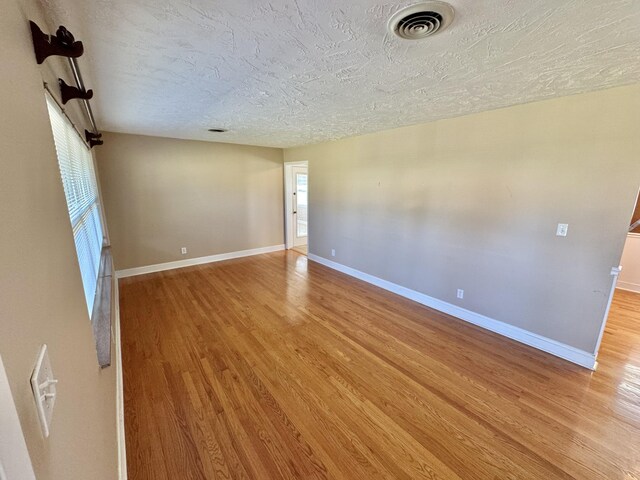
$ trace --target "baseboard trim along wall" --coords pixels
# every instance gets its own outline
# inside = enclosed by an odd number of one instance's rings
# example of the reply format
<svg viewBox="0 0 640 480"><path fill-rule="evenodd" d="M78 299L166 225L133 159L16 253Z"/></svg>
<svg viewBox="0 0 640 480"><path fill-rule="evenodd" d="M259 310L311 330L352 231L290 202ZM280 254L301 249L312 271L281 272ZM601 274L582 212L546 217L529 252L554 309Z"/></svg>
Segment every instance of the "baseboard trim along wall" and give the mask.
<svg viewBox="0 0 640 480"><path fill-rule="evenodd" d="M619 280L617 284L616 288L637 293L640 293L640 285L638 284L621 281Z"/></svg>
<svg viewBox="0 0 640 480"><path fill-rule="evenodd" d="M276 245L226 253L188 259L152 265L121 270L116 271L117 278L122 278L151 273L181 268L232 259L262 254L284 250L284 244Z"/></svg>
<svg viewBox="0 0 640 480"><path fill-rule="evenodd" d="M118 282L116 278L113 292L115 300L114 325L116 371L116 400L117 428L118 466L119 480L127 480L126 446L125 439L124 406L123 377L123 372L121 346L119 299L119 293Z"/></svg>
<svg viewBox="0 0 640 480"><path fill-rule="evenodd" d="M597 364L595 355L590 353L525 330L465 309L371 275L313 254L309 254L308 259L316 262L411 300L503 336L548 353L591 370L595 370Z"/></svg>

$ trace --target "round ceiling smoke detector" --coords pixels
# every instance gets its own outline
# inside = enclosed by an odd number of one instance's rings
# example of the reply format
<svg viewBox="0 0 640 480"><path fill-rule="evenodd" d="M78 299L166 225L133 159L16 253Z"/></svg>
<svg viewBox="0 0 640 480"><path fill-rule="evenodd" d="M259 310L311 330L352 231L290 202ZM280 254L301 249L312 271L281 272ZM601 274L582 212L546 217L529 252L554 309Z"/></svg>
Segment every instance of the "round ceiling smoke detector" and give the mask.
<svg viewBox="0 0 640 480"><path fill-rule="evenodd" d="M445 29L452 21L454 17L454 10L452 6L446 3L439 1L429 1L409 6L398 11L390 19L388 25L389 30L394 34L404 39L417 40L433 35Z"/></svg>

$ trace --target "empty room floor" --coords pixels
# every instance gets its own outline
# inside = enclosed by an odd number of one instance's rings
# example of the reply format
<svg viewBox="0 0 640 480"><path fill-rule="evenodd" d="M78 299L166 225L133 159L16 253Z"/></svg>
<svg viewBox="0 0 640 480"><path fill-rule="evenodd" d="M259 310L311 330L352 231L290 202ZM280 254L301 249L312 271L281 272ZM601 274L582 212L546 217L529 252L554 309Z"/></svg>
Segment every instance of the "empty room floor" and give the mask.
<svg viewBox="0 0 640 480"><path fill-rule="evenodd" d="M246 478L265 480L281 478L388 479L639 479L640 471L640 294L617 292L595 373L457 320L307 260L305 256L288 251L122 279L120 285L128 472L130 480Z"/></svg>

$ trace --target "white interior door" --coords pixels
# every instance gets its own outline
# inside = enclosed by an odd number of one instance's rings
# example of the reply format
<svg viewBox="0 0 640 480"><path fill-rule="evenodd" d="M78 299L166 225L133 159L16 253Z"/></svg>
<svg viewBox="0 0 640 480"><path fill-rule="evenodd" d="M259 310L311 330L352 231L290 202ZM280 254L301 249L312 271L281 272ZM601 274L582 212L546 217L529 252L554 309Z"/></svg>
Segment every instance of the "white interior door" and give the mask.
<svg viewBox="0 0 640 480"><path fill-rule="evenodd" d="M293 247L307 245L308 241L308 166L294 166L292 169L292 182L293 190L292 194L293 210Z"/></svg>

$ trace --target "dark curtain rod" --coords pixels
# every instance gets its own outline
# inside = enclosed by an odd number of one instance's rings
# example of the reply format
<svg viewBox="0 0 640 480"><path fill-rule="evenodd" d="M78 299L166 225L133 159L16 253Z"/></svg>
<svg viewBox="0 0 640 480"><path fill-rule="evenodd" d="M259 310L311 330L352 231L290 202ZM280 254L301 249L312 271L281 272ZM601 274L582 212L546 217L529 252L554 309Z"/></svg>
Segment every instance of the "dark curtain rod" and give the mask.
<svg viewBox="0 0 640 480"><path fill-rule="evenodd" d="M74 78L76 85L80 91L86 91L83 79L81 75L79 67L76 58L70 57L68 59ZM89 102L86 98L82 100L89 120L90 121L93 133L99 133L91 107Z"/></svg>
<svg viewBox="0 0 640 480"><path fill-rule="evenodd" d="M29 21L37 64L42 64L50 55L67 57L76 87L72 87L66 84L63 79L59 78L62 104L66 104L70 99L79 99L83 102L85 111L92 131L85 129L83 136L76 126L71 122L77 132L90 147L103 144L89 101L93 95L93 91L86 89L77 60L85 52L82 42L76 41L74 37L64 26L60 26L54 35L48 35L43 32L34 21ZM45 82L45 87L67 118L71 121L64 108L58 101L56 96Z"/></svg>
<svg viewBox="0 0 640 480"><path fill-rule="evenodd" d="M67 113L65 107L61 103L56 97L56 93L50 88L47 82L43 82L44 89L47 92L54 102L60 109L63 114L71 124L74 130L85 144L88 145L88 143L86 139L71 118Z"/></svg>

